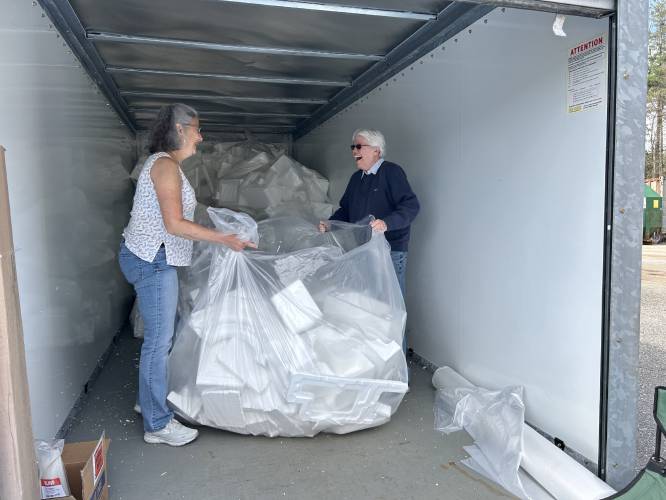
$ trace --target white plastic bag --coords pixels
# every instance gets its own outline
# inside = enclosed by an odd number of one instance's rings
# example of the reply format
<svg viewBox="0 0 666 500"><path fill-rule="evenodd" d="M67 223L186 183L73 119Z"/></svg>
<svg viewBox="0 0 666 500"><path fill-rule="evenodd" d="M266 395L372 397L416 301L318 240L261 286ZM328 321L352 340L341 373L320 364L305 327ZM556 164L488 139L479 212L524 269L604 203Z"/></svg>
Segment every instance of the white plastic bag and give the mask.
<svg viewBox="0 0 666 500"><path fill-rule="evenodd" d="M41 491L41 499L47 499L70 496L70 491L63 462L61 457L64 446L64 439L55 440L35 440L34 444L39 470L39 475Z"/></svg>
<svg viewBox="0 0 666 500"><path fill-rule="evenodd" d="M321 431L343 433L384 424L396 410L407 389L407 366L401 347L405 323L405 308L385 238L368 227L334 222L329 233L320 233L315 225L295 217L269 219L257 224L246 215L223 209L209 209L209 213L218 230L260 243L258 251L234 252L223 246L206 245L181 284L186 293L198 290L190 310L181 311L181 319L170 359L169 402L177 413L189 421L246 434L312 436ZM352 315L340 314L352 301L357 311Z"/></svg>

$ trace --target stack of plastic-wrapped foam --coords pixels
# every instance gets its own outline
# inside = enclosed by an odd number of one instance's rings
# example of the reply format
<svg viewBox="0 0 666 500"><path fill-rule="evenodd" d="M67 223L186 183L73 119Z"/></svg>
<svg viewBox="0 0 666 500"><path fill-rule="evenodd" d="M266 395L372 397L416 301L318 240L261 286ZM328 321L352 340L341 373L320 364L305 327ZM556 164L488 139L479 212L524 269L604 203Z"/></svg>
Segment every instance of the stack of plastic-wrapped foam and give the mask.
<svg viewBox="0 0 666 500"><path fill-rule="evenodd" d="M246 434L277 436L311 436L319 432L346 433L388 422L407 390L406 362L401 347L406 317L404 304L392 264L388 245L382 235L372 233L368 226L334 223L330 232L320 233L313 223L294 217L271 218L256 224L248 215L223 209L208 209L216 228L259 242L259 251L234 252L222 246L205 245L181 286L187 301L170 358L169 403L181 417L196 423Z"/></svg>

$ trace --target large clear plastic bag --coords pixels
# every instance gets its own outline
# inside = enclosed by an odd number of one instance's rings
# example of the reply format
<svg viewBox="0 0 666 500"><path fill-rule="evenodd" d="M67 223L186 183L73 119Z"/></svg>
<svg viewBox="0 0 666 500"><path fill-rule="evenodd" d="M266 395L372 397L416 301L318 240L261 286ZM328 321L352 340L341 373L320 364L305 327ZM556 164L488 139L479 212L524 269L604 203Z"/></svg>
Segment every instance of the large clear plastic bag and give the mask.
<svg viewBox="0 0 666 500"><path fill-rule="evenodd" d="M528 474L521 467L521 462L524 456L524 417L523 388L519 386L510 386L500 390L490 390L475 386L449 367L440 367L433 376L433 384L437 389L434 406L435 420L435 429L446 434L464 429L474 440L474 444L463 448L470 456L461 462L483 476L499 484L518 497L525 500L552 500L552 496Z"/></svg>
<svg viewBox="0 0 666 500"><path fill-rule="evenodd" d="M475 387L462 387L437 390L435 406L435 429L447 433L465 429L475 441L475 445L464 447L470 456L463 463L479 473L500 484L512 493L522 498L528 498L518 473L521 462L524 414L525 409L522 400L522 387L515 386L497 392Z"/></svg>
<svg viewBox="0 0 666 500"><path fill-rule="evenodd" d="M312 436L320 432L345 433L386 423L397 408L407 390L407 367L401 344L407 315L385 238L367 226L333 222L330 232L320 233L315 225L297 217L274 218L257 224L246 215L225 209L208 209L216 229L258 242L257 251L234 252L221 245L208 245L183 286L198 289L190 312L181 312L181 319L170 359L169 401L176 413L189 421L245 434L276 436Z"/></svg>

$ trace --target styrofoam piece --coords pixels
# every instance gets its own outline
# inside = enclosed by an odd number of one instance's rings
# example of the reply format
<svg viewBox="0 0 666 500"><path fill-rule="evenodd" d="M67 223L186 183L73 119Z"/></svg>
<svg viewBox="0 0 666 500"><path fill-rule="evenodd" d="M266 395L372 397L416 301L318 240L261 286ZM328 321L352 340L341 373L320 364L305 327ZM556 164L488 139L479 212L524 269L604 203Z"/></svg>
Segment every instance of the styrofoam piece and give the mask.
<svg viewBox="0 0 666 500"><path fill-rule="evenodd" d="M180 389L183 393L172 391L168 394L167 400L173 410L180 416L195 424L197 418L198 418L203 407L201 398L197 395L191 393L192 391L187 388Z"/></svg>
<svg viewBox="0 0 666 500"><path fill-rule="evenodd" d="M197 372L196 379L196 386L216 386L227 389L235 389L240 390L244 385L244 381L240 378L230 369L222 364L216 362L215 358L207 357L200 362Z"/></svg>
<svg viewBox="0 0 666 500"><path fill-rule="evenodd" d="M325 364L336 376L350 378L358 378L371 377L374 371L375 365L361 352L362 344L356 340L346 336L339 331L327 325L320 325L304 334L312 347L315 356L320 362Z"/></svg>
<svg viewBox="0 0 666 500"><path fill-rule="evenodd" d="M309 276L313 275L318 269L337 258L341 257L343 253L341 249L336 247L314 247L316 248L305 249L296 253L291 253L284 256L277 257L274 264L275 270L284 285L288 285L295 281L304 279Z"/></svg>
<svg viewBox="0 0 666 500"><path fill-rule="evenodd" d="M389 305L357 292L332 292L326 296L323 307L324 314L328 317L336 319L344 323L353 324L368 334L381 338L387 341L402 341L406 317L405 312L397 310L393 313Z"/></svg>
<svg viewBox="0 0 666 500"><path fill-rule="evenodd" d="M219 181L216 196L217 201L222 205L226 204L235 205L239 203L239 191L241 180L237 179L223 179Z"/></svg>
<svg viewBox="0 0 666 500"><path fill-rule="evenodd" d="M403 351L400 345L393 341L384 342L382 339L377 338L367 340L368 345L382 360L386 362L394 356Z"/></svg>
<svg viewBox="0 0 666 500"><path fill-rule="evenodd" d="M303 419L313 421L332 420L339 424L371 424L385 418L386 407L378 401L384 393L405 394L408 388L407 383L394 381L367 379L355 379L299 373L292 375L287 397L288 402L301 404L299 414ZM323 399L337 398L347 396L350 403L347 408L341 407L323 407L317 403Z"/></svg>
<svg viewBox="0 0 666 500"><path fill-rule="evenodd" d="M303 183L303 182L296 167L296 162L285 155L281 155L270 167L269 172L268 183L271 185L277 185L286 187L293 191L299 188Z"/></svg>
<svg viewBox="0 0 666 500"><path fill-rule="evenodd" d="M613 495L616 491L529 426L522 423L522 449L520 466L553 497L558 499L585 500L597 500ZM466 391L478 388L450 367L440 367L433 376L433 385L439 390L456 389L461 388Z"/></svg>
<svg viewBox="0 0 666 500"><path fill-rule="evenodd" d="M246 340L246 335L238 333L227 340L223 340L212 345L208 342L202 347L196 384L218 385L222 387L237 387L239 382L258 392L264 391L270 382L269 374L261 365L255 362L255 351Z"/></svg>
<svg viewBox="0 0 666 500"><path fill-rule="evenodd" d="M202 391L202 396L203 410L207 419L211 421L217 426L223 427L227 426L234 427L243 427L245 424L243 412L240 401L240 395L239 391L229 390L211 390Z"/></svg>
<svg viewBox="0 0 666 500"><path fill-rule="evenodd" d="M268 206L277 204L282 200L283 188L277 186L257 187L250 186L246 187L241 187L239 190L238 203L242 206L246 206L259 209L268 207Z"/></svg>
<svg viewBox="0 0 666 500"><path fill-rule="evenodd" d="M272 297L271 301L284 323L290 331L297 334L312 328L322 317L322 313L305 286L301 280L297 280L292 283Z"/></svg>
<svg viewBox="0 0 666 500"><path fill-rule="evenodd" d="M229 178L241 178L256 170L266 167L271 163L271 156L265 152L260 152L248 160L242 160L232 165L227 174Z"/></svg>
<svg viewBox="0 0 666 500"><path fill-rule="evenodd" d="M277 385L271 384L260 393L253 390L244 390L241 395L241 406L246 409L268 412L276 411L280 413L291 414L296 413L296 407L287 403L284 393Z"/></svg>

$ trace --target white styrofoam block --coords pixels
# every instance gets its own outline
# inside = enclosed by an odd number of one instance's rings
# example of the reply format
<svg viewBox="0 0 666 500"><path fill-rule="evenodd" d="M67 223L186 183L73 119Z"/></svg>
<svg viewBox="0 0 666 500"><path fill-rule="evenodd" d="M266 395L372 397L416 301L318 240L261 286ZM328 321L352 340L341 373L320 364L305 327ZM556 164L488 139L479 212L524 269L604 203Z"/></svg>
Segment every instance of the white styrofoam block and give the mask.
<svg viewBox="0 0 666 500"><path fill-rule="evenodd" d="M205 371L207 377L214 378L214 373L219 372L224 374L229 373L249 387L258 392L264 391L270 382L269 374L263 366L255 361L254 349L244 339L245 335L238 334L227 340L225 340L210 347L206 346L202 347L202 354L199 366L199 372Z"/></svg>
<svg viewBox="0 0 666 500"><path fill-rule="evenodd" d="M370 377L374 371L374 365L362 352L363 345L355 339L346 336L341 332L327 325L320 325L304 334L312 347L315 356L320 362L325 363L336 376L349 378Z"/></svg>
<svg viewBox="0 0 666 500"><path fill-rule="evenodd" d="M324 300L324 313L328 316L339 319L343 322L357 325L364 333L387 340L402 341L406 317L405 312L400 310L392 310L388 304L376 300L357 292L331 292Z"/></svg>
<svg viewBox="0 0 666 500"><path fill-rule="evenodd" d="M175 412L182 417L193 423L196 423L196 419L198 418L203 407L201 398L197 394L193 394L189 388L182 388L183 393L172 391L168 394L167 400Z"/></svg>
<svg viewBox="0 0 666 500"><path fill-rule="evenodd" d="M265 152L260 152L249 159L236 162L230 167L228 174L229 178L242 178L254 171L268 166L271 162L271 157Z"/></svg>
<svg viewBox="0 0 666 500"><path fill-rule="evenodd" d="M216 196L217 200L220 204L229 204L234 205L239 203L239 189L241 180L237 179L223 179L219 182Z"/></svg>
<svg viewBox="0 0 666 500"><path fill-rule="evenodd" d="M269 185L276 185L285 187L291 190L295 190L299 188L303 182L296 167L296 163L290 158L284 155L283 155L275 161L269 170Z"/></svg>
<svg viewBox="0 0 666 500"><path fill-rule="evenodd" d="M206 309L198 309L192 312L189 322L189 327L196 332L199 337L205 340L210 344L214 344L220 341L232 338L240 332L247 330L247 325L231 319L216 320L221 316L212 316L213 312ZM214 322L214 328L210 324ZM221 318L227 318L225 315Z"/></svg>
<svg viewBox="0 0 666 500"><path fill-rule="evenodd" d="M239 189L238 203L242 206L247 206L253 208L262 209L272 205L278 204L282 199L284 188L277 186L258 187L250 186L244 186Z"/></svg>
<svg viewBox="0 0 666 500"><path fill-rule="evenodd" d="M366 341L368 346L385 362L392 358L394 356L403 351L400 345L393 341L385 342L379 338L374 339L369 339Z"/></svg>
<svg viewBox="0 0 666 500"><path fill-rule="evenodd" d="M245 389L241 394L241 403L243 408L260 411L268 412L277 411L281 413L295 413L295 409L294 405L289 405L286 400L285 395L280 393L280 387L275 384L271 384L261 392Z"/></svg>
<svg viewBox="0 0 666 500"><path fill-rule="evenodd" d="M298 280L292 283L271 298L271 301L284 323L291 332L298 334L313 327L322 317L322 313L305 286L302 281Z"/></svg>
<svg viewBox="0 0 666 500"><path fill-rule="evenodd" d="M310 201L318 203L325 203L327 200L327 195L329 184L328 180L322 178L318 178L313 175L307 175L304 180L304 187Z"/></svg>
<svg viewBox="0 0 666 500"><path fill-rule="evenodd" d="M243 427L245 424L243 412L241 405L239 391L229 390L205 390L202 392L203 410L205 416L217 426L222 427Z"/></svg>
<svg viewBox="0 0 666 500"><path fill-rule="evenodd" d="M197 371L196 382L197 386L216 386L227 389L236 389L240 390L244 385L244 380L227 367L217 361L215 356L210 355L201 358Z"/></svg>
<svg viewBox="0 0 666 500"><path fill-rule="evenodd" d="M351 423L362 425L368 425L385 420L386 406L378 400L385 393L405 394L408 388L407 383L394 381L367 379L354 379L299 373L292 375L287 397L288 402L301 404L299 414L303 419L313 421L332 421L339 425ZM323 400L329 400L333 397L344 395L347 399L351 394L352 402L345 407L339 406L327 407L317 403Z"/></svg>

